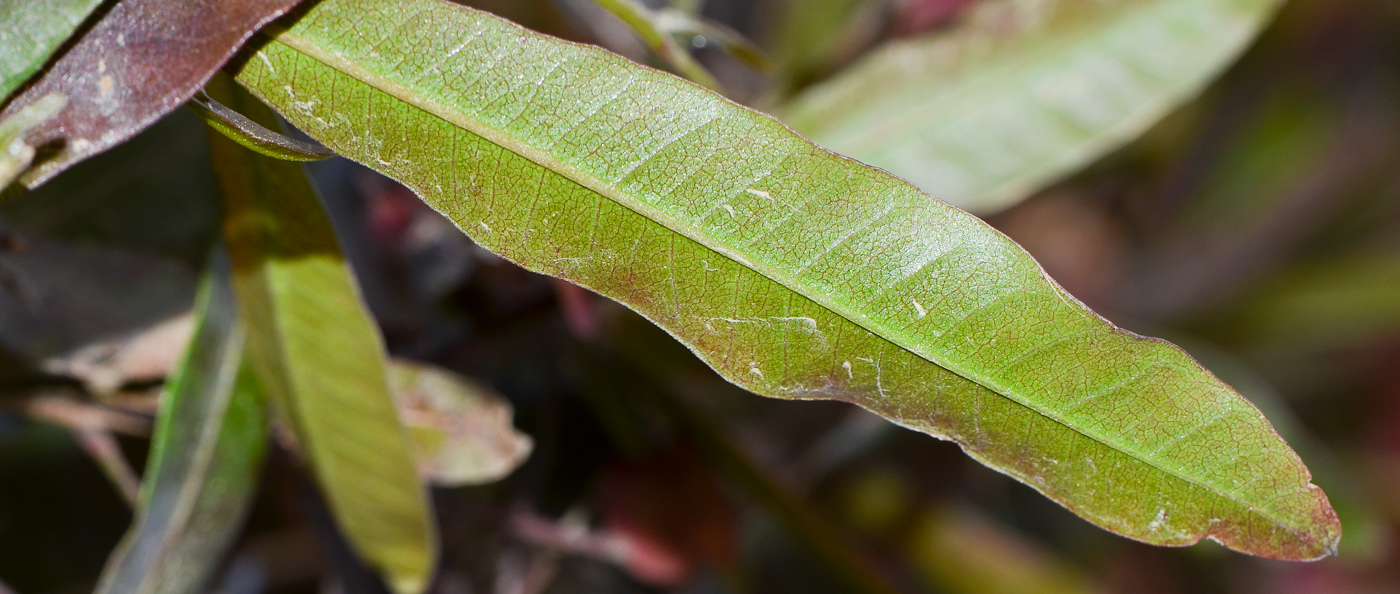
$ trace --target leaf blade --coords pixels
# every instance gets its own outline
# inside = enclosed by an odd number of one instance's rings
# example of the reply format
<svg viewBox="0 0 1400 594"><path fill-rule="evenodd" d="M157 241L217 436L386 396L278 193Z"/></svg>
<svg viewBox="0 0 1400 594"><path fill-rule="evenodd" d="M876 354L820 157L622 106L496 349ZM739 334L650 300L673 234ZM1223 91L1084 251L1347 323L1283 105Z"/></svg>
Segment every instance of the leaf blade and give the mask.
<svg viewBox="0 0 1400 594"><path fill-rule="evenodd" d="M774 114L819 144L895 173L943 200L975 213L993 213L1012 205L1135 138L1179 104L1192 97L1239 55L1281 4L1278 0L1081 0L1060 0L1032 5L1011 0L987 0L951 32L887 45L825 82L796 96Z"/></svg>
<svg viewBox="0 0 1400 594"><path fill-rule="evenodd" d="M173 373L162 400L136 522L111 557L97 588L98 593L177 594L199 590L232 544L255 495L266 444L266 416L263 389L243 362L244 330L239 320L226 269L206 277L196 302L198 326L181 362Z"/></svg>
<svg viewBox="0 0 1400 594"><path fill-rule="evenodd" d="M337 521L356 550L400 594L415 594L426 588L436 557L436 539L426 492L418 477L408 437L391 396L382 338L366 309L328 219L300 165L259 155L211 130L211 152L225 197L226 211L224 233L233 260L235 288L249 324L249 360L277 409L289 424ZM274 125L273 113L222 78L216 78L208 89L215 98L264 125Z"/></svg>
<svg viewBox="0 0 1400 594"><path fill-rule="evenodd" d="M1143 541L1184 546L1206 535L1243 551L1283 558L1313 558L1331 553L1339 531L1332 510L1302 464L1252 406L1173 346L1128 334L1094 315L1055 285L1023 250L985 224L884 173L820 149L772 120L670 76L625 62L604 52L539 36L482 13L425 0L384 7L369 0L326 0L276 36L239 72L239 81L327 146L404 182L489 249L534 270L566 278L619 300L675 335L727 379L758 394L784 398L830 398L854 402L908 427L957 442L975 458L1028 484L1101 526ZM1225 460L1210 453L1222 444L1246 444L1248 455ZM375 11L387 22L373 28L342 26ZM1248 475L1269 477L1279 488L1230 481ZM1235 422L1209 431L1217 408ZM1143 427L1133 408L1142 406L1156 426ZM1199 454L1216 465L1206 469L1191 460ZM1079 489L1112 481L1117 490ZM471 55L450 51L475 43Z"/></svg>

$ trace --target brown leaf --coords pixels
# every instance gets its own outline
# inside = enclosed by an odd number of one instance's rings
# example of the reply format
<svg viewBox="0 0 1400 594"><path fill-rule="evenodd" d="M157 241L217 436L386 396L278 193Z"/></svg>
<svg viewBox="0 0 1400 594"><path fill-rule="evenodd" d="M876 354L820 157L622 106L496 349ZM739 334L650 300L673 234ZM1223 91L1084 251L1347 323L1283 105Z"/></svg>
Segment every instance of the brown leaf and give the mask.
<svg viewBox="0 0 1400 594"><path fill-rule="evenodd" d="M70 99L66 110L29 132L29 145L42 148L34 167L20 177L19 183L28 188L35 187L76 163L123 142L190 99L256 30L298 4L302 0L123 0L111 8L53 67L0 113L0 120L53 91L62 93Z"/></svg>
<svg viewBox="0 0 1400 594"><path fill-rule="evenodd" d="M455 486L484 484L500 480L524 463L534 446L530 437L516 430L512 423L513 411L508 401L485 386L470 379L437 367L395 359L390 376L399 410L409 431L420 459L420 474L440 486Z"/></svg>

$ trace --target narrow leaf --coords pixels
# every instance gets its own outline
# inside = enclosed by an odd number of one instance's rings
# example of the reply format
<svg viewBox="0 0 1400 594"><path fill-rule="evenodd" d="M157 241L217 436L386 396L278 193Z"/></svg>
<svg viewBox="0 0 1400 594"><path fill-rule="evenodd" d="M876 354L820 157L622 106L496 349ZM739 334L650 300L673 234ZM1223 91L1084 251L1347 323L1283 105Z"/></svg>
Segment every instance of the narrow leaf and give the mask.
<svg viewBox="0 0 1400 594"><path fill-rule="evenodd" d="M651 50L677 72L687 78L712 89L720 89L719 84L707 70L683 47L675 40L670 31L664 29L659 21L659 15L637 0L592 0L596 4L615 16L635 32Z"/></svg>
<svg viewBox="0 0 1400 594"><path fill-rule="evenodd" d="M5 57L0 62L0 103L2 103L47 62L60 45L71 36L87 16L100 4L102 0L0 0L0 56Z"/></svg>
<svg viewBox="0 0 1400 594"><path fill-rule="evenodd" d="M268 129L214 100L201 90L189 103L189 107L211 127L242 146L269 157L293 161L316 161L331 157L335 154L319 144L292 138Z"/></svg>
<svg viewBox="0 0 1400 594"><path fill-rule="evenodd" d="M249 327L249 360L279 413L288 421L341 529L367 563L383 573L392 588L400 594L415 594L425 589L435 558L435 540L425 490L417 475L414 454L391 395L382 339L365 307L332 228L300 164L263 157L220 135L211 134L211 153L226 200L225 236L233 259L235 288ZM224 78L216 78L209 87L212 96L263 125L276 125L272 112Z"/></svg>
<svg viewBox="0 0 1400 594"><path fill-rule="evenodd" d="M420 474L442 486L457 486L489 483L502 479L521 465L534 447L531 438L515 429L512 423L513 411L509 402L486 386L441 368L400 360L392 361L390 377L399 409L411 434L419 460Z"/></svg>
<svg viewBox="0 0 1400 594"><path fill-rule="evenodd" d="M184 594L201 591L211 572L218 567L238 533L255 494L267 437L263 390L243 361L244 336L225 265L221 272L212 272L204 281L196 304L197 328L183 359L164 390L138 512L132 528L113 554L97 588L98 594Z"/></svg>
<svg viewBox="0 0 1400 594"><path fill-rule="evenodd" d="M301 0L121 0L100 18L86 34L39 78L0 113L1 119L54 91L68 96L68 108L27 135L31 146L52 146L56 151L42 155L18 181L27 188L37 186L75 163L125 141L189 100L259 27L290 9Z"/></svg>
<svg viewBox="0 0 1400 594"><path fill-rule="evenodd" d="M1011 205L1129 141L1203 87L1242 51L1280 4L1280 0L1050 0L1043 2L987 0L953 30L921 39L892 43L780 108L775 115L821 145L899 175L949 203L974 212L991 213Z"/></svg>
<svg viewBox="0 0 1400 594"><path fill-rule="evenodd" d="M792 399L830 398L856 403L908 427L957 442L971 455L1037 489L1098 525L1146 542L1184 546L1207 536L1239 550L1276 558L1309 559L1332 553L1340 533L1334 513L1304 466L1254 407L1177 348L1115 328L1068 295L1018 246L983 223L887 174L820 149L777 122L686 82L598 50L534 34L498 18L438 0L323 0L243 64L239 80L328 147L404 182L488 249L536 271L563 277L625 303L672 333L729 380L759 394Z"/></svg>

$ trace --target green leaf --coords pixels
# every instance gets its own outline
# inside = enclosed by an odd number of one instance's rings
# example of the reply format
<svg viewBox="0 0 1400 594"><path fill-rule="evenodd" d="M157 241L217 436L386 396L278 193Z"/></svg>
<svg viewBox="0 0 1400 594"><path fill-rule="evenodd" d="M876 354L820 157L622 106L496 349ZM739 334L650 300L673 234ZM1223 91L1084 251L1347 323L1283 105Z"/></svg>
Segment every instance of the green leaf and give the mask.
<svg viewBox="0 0 1400 594"><path fill-rule="evenodd" d="M663 27L658 14L637 0L593 0L593 2L619 19L640 37L645 44L659 57L678 73L704 86L718 90L720 86L710 73L682 46L674 39L670 31Z"/></svg>
<svg viewBox="0 0 1400 594"><path fill-rule="evenodd" d="M332 511L348 539L369 565L384 573L391 587L400 594L420 593L426 586L435 560L435 537L424 486L420 483L410 443L391 396L382 339L361 298L330 223L300 164L263 157L211 132L211 152L226 199L225 237L233 260L235 287L249 327L248 350L250 361L277 410L290 425ZM222 77L214 79L208 89L216 99L265 126L276 125L272 112Z"/></svg>
<svg viewBox="0 0 1400 594"><path fill-rule="evenodd" d="M0 0L0 56L5 57L0 62L0 104L45 64L62 43L71 36L86 17L100 4L102 0Z"/></svg>
<svg viewBox="0 0 1400 594"><path fill-rule="evenodd" d="M244 334L225 267L205 278L196 305L198 325L189 347L163 393L148 466L142 486L141 503L133 526L112 556L97 588L98 594L183 594L201 591L211 572L218 567L239 531L255 494L267 438L263 388L243 362Z"/></svg>
<svg viewBox="0 0 1400 594"><path fill-rule="evenodd" d="M242 65L239 80L307 132L338 152L402 181L484 246L531 269L565 278L623 302L669 331L730 381L762 395L795 399L836 399L856 403L906 426L956 442L977 459L1028 484L1101 527L1151 543L1185 546L1207 536L1239 550L1276 558L1309 559L1332 553L1340 532L1334 513L1302 463L1253 406L1174 346L1123 331L1094 314L1059 288L1023 250L984 223L885 173L817 148L775 120L740 107L702 88L599 50L533 34L499 18L440 1L324 0L288 29L273 29L272 40Z"/></svg>
<svg viewBox="0 0 1400 594"><path fill-rule="evenodd" d="M986 0L954 30L920 39L891 43L821 85L808 90L775 112L779 118L821 145L897 174L953 205L978 213L991 213L1010 206L1133 139L1177 105L1193 96L1241 52L1279 5L1281 0Z"/></svg>
<svg viewBox="0 0 1400 594"><path fill-rule="evenodd" d="M1241 299L1239 303L1210 318L1216 325L1228 329L1230 337L1252 352L1299 353L1302 359L1316 357L1318 353L1352 348L1394 336L1400 331L1400 250L1369 247L1299 263L1263 283Z"/></svg>
<svg viewBox="0 0 1400 594"><path fill-rule="evenodd" d="M6 188L30 166L36 154L36 149L28 141L26 137L29 131L52 118L67 105L67 97L60 93L50 93L17 111L0 122L0 189Z"/></svg>
<svg viewBox="0 0 1400 594"><path fill-rule="evenodd" d="M1078 568L1037 543L1000 525L971 508L965 507L930 508L917 515L910 540L912 562L934 589L959 594L995 594L1009 592L1028 594L1092 594L1106 589L1097 586Z"/></svg>
<svg viewBox="0 0 1400 594"><path fill-rule="evenodd" d="M412 437L419 460L420 474L443 486L459 486L491 483L506 477L525 461L534 447L530 437L516 430L512 424L513 410L509 402L486 386L442 368L401 360L393 360L390 377L398 406Z"/></svg>

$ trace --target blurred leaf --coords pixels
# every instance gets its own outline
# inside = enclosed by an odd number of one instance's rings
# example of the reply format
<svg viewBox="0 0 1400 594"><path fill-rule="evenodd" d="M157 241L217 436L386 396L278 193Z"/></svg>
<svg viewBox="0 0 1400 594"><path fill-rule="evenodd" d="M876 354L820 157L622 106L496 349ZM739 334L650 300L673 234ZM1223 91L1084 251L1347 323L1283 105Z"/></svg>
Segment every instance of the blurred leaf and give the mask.
<svg viewBox="0 0 1400 594"><path fill-rule="evenodd" d="M244 332L225 267L205 278L196 307L199 322L193 340L163 392L156 430L142 488L141 505L132 528L113 554L96 591L100 594L185 594L203 591L208 576L220 565L238 533L255 494L267 438L264 390L243 362Z"/></svg>
<svg viewBox="0 0 1400 594"><path fill-rule="evenodd" d="M19 110L0 122L0 189L7 187L31 164L37 150L28 143L26 137L29 131L53 117L67 105L66 97L60 93L50 93Z"/></svg>
<svg viewBox="0 0 1400 594"><path fill-rule="evenodd" d="M893 43L777 110L781 119L821 145L893 172L954 205L978 213L992 213L1011 205L1135 138L1177 105L1195 94L1240 53L1280 4L1279 0L986 0L952 30L921 39Z"/></svg>
<svg viewBox="0 0 1400 594"><path fill-rule="evenodd" d="M670 31L664 28L657 13L648 8L638 0L591 0L622 21L638 35L649 48L679 74L695 82L713 89L720 89L719 84L713 77L688 51L675 40Z"/></svg>
<svg viewBox="0 0 1400 594"><path fill-rule="evenodd" d="M0 62L0 105L45 64L62 43L72 35L87 16L100 4L102 0L0 0L0 56L5 56Z"/></svg>
<svg viewBox="0 0 1400 594"><path fill-rule="evenodd" d="M773 32L772 52L777 71L772 92L776 97L784 98L830 73L874 41L882 29L885 15L892 4L891 0L782 0L780 14Z"/></svg>
<svg viewBox="0 0 1400 594"><path fill-rule="evenodd" d="M425 589L436 558L436 545L426 493L417 475L415 457L391 395L382 340L363 303L332 228L300 164L263 157L211 131L211 151L226 203L225 236L233 259L235 288L248 324L248 351L250 362L280 415L289 423L331 509L346 536L371 567L383 572L390 586L400 594L415 594ZM223 78L214 78L208 89L213 97L264 126L276 125L273 113Z"/></svg>
<svg viewBox="0 0 1400 594"><path fill-rule="evenodd" d="M439 1L325 0L289 29L272 29L273 40L242 66L239 80L328 147L405 183L485 247L538 272L556 275L617 299L669 330L733 383L765 396L798 399L828 398L854 402L908 427L954 441L982 462L1021 480L1100 526L1149 543L1184 546L1207 536L1245 552L1286 559L1310 559L1333 553L1339 532L1334 513L1302 464L1253 406L1174 346L1118 330L1066 294L1014 243L982 223L881 172L816 148L777 122L664 73L644 69L605 52L540 36L488 15Z"/></svg>
<svg viewBox="0 0 1400 594"><path fill-rule="evenodd" d="M41 153L32 169L21 176L19 183L28 188L36 187L76 163L124 142L188 100L261 26L294 7L301 0L121 0L111 7L79 41L0 113L0 120L55 91L68 96L69 107L28 135L30 145L58 150Z"/></svg>
<svg viewBox="0 0 1400 594"><path fill-rule="evenodd" d="M944 590L958 594L995 594L1007 592L1026 594L1087 594L1098 591L1082 571L1045 549L965 507L928 510L918 522L911 538L911 555L915 565L931 583Z"/></svg>
<svg viewBox="0 0 1400 594"><path fill-rule="evenodd" d="M1400 249L1372 249L1334 256L1317 258L1297 264L1263 284L1219 316L1219 322L1229 329L1229 336L1251 349L1316 352L1364 345L1370 341L1400 335Z"/></svg>
<svg viewBox="0 0 1400 594"><path fill-rule="evenodd" d="M395 359L391 364L390 377L398 407L418 452L420 473L438 485L457 486L489 483L502 479L521 465L532 452L533 442L530 437L516 430L512 424L513 411L509 403L487 387L467 378L440 368Z"/></svg>

